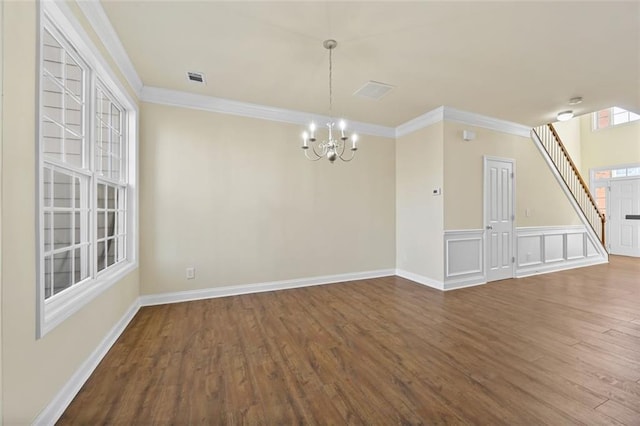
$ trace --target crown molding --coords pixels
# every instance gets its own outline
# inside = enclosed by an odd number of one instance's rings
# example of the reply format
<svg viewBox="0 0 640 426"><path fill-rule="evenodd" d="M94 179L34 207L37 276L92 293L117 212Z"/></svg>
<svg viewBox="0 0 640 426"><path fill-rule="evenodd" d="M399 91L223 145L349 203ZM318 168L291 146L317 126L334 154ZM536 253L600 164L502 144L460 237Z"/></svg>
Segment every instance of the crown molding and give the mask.
<svg viewBox="0 0 640 426"><path fill-rule="evenodd" d="M442 121L444 120L444 111L446 107L442 106L419 116L395 128L395 138L404 136Z"/></svg>
<svg viewBox="0 0 640 426"><path fill-rule="evenodd" d="M141 101L150 103L202 110L210 112L235 115L305 126L312 120L319 122L328 121L332 118L327 116L290 110L268 106L237 101L156 87L144 86L140 93ZM361 134L391 138L395 138L395 128L355 121L349 121L349 127Z"/></svg>
<svg viewBox="0 0 640 426"><path fill-rule="evenodd" d="M444 107L444 120L492 130L500 132L528 138L530 137L531 127L516 123L494 118L449 107Z"/></svg>
<svg viewBox="0 0 640 426"><path fill-rule="evenodd" d="M143 84L120 39L99 1L100 0L85 0L76 2L92 26L96 33L135 93L139 97Z"/></svg>
<svg viewBox="0 0 640 426"><path fill-rule="evenodd" d="M84 0L77 3L137 96L143 101L147 102L202 110L301 125L305 125L311 120L322 122L330 120L328 116L242 102L144 85L111 23L99 0ZM523 125L445 106L441 106L394 128L370 123L351 121L349 127L362 134L392 138L400 137L442 121L450 121L529 138L531 128Z"/></svg>
<svg viewBox="0 0 640 426"><path fill-rule="evenodd" d="M301 125L305 125L311 120L320 122L331 120L328 116L242 102L144 85L99 0L84 0L77 3L122 73L140 100L147 102L202 110ZM358 133L389 138L400 137L442 121L450 121L488 129L519 136L529 137L530 127L445 106L441 106L394 128L370 123L351 121L349 126Z"/></svg>
<svg viewBox="0 0 640 426"><path fill-rule="evenodd" d="M487 129L523 137L529 137L531 131L530 127L516 123L490 117L445 106L442 106L435 109L396 127L396 137L400 137L437 123L443 121L449 121Z"/></svg>

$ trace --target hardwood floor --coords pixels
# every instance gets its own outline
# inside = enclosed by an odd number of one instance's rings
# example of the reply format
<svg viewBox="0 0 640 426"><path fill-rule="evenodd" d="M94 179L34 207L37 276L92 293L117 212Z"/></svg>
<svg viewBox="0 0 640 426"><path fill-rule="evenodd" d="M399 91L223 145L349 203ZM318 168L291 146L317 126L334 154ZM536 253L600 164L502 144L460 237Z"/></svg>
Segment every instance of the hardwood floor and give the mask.
<svg viewBox="0 0 640 426"><path fill-rule="evenodd" d="M395 277L142 308L60 419L59 424L487 424L613 424L640 425L640 259L612 257L610 264L490 284L444 293Z"/></svg>

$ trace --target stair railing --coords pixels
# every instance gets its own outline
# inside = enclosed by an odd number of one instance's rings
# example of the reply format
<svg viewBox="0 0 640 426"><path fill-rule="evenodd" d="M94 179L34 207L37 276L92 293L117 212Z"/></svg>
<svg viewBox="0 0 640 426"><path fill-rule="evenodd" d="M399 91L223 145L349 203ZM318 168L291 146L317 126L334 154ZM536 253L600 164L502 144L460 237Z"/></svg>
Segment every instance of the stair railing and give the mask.
<svg viewBox="0 0 640 426"><path fill-rule="evenodd" d="M562 178L596 234L605 248L605 215L599 210L595 201L585 182L570 156L552 124L548 124L537 127L533 129L556 168Z"/></svg>

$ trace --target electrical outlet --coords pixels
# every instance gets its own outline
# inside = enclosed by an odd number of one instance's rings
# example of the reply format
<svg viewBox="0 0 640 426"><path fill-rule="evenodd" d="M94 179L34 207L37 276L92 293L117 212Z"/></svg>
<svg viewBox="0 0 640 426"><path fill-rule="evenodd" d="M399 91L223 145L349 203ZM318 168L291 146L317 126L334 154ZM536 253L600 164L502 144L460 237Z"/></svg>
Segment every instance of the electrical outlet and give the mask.
<svg viewBox="0 0 640 426"><path fill-rule="evenodd" d="M193 267L187 267L186 270L186 278L189 279L195 279L195 268Z"/></svg>

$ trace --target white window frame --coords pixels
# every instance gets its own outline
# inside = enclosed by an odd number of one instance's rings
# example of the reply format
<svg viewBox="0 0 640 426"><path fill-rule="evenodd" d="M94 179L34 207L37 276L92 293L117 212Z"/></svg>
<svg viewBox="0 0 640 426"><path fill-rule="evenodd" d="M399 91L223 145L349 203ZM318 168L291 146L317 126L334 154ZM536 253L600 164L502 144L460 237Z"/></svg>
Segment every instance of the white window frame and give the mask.
<svg viewBox="0 0 640 426"><path fill-rule="evenodd" d="M621 123L615 124L613 123L614 117L614 108L624 109L619 107L611 107L607 108L591 113L592 127L591 125L592 131L599 131L621 126L624 126L637 121L640 121L640 118L631 119L631 114L635 114L633 111L625 110L628 115L629 120ZM609 110L610 118L610 125L603 127L598 127L598 113L605 110Z"/></svg>
<svg viewBox="0 0 640 426"><path fill-rule="evenodd" d="M636 168L640 167L640 163L627 163L629 164L624 164L608 166L593 168L590 169L590 188L594 188L603 182L608 182L612 180L624 179L628 177L632 177L633 178L638 177L637 175L627 176L614 177L598 179L595 178L596 173L604 171L612 170L625 169ZM593 189L592 194L595 198L595 189Z"/></svg>
<svg viewBox="0 0 640 426"><path fill-rule="evenodd" d="M137 164L138 142L138 107L136 102L111 69L65 2L43 1L39 3L38 48L38 120L36 140L37 165L36 178L36 194L38 218L36 228L37 247L36 268L37 275L36 296L36 337L40 338L60 324L103 292L122 279L138 267L138 199ZM41 49L45 27L50 25L60 32L88 66L90 70L90 83L86 89L90 102L88 109L90 118L87 124L89 139L88 151L90 165L94 160L93 140L94 124L94 108L95 82L99 79L101 83L117 100L126 112L124 126L127 143L125 157L127 171L126 196L126 235L125 259L98 273L95 270L95 220L90 220L89 230L94 248L89 256L90 274L89 278L64 290L59 294L45 300L44 287L44 267L43 260L44 238L42 230L44 222L44 207L42 203L43 185L41 176L44 165L41 144L41 114L40 110L43 82L42 72L43 60ZM96 194L97 177L92 177L89 204L93 205Z"/></svg>

